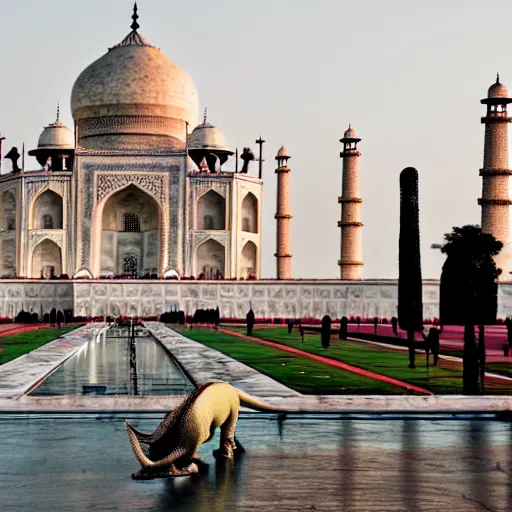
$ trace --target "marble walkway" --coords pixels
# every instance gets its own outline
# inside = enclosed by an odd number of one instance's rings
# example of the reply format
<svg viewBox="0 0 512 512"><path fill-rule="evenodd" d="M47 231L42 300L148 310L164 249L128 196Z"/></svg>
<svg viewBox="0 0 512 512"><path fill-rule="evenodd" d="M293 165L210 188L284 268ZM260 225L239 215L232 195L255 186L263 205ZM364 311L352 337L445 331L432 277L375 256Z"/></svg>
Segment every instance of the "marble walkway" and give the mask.
<svg viewBox="0 0 512 512"><path fill-rule="evenodd" d="M41 380L49 373L78 351L84 345L91 340L91 336L105 327L103 324L96 324L92 323L73 330L63 335L59 338L11 361L0 366L0 398L16 399L20 397Z"/></svg>
<svg viewBox="0 0 512 512"><path fill-rule="evenodd" d="M173 355L197 384L213 380L221 380L226 381L249 394L263 398L292 398L301 397L301 394L266 376L246 365L200 343L194 341L157 322L145 322L150 331Z"/></svg>

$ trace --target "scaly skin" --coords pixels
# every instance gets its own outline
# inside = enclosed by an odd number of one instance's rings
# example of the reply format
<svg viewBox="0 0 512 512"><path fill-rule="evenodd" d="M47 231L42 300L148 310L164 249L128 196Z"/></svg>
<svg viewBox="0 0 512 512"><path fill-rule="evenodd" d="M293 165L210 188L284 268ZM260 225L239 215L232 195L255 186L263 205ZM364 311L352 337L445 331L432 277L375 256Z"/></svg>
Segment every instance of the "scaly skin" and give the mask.
<svg viewBox="0 0 512 512"><path fill-rule="evenodd" d="M213 452L216 457L232 458L236 449L239 453L244 450L235 442L235 430L241 402L258 410L277 411L281 409L270 406L224 382L213 382L204 384L187 396L177 408L166 416L152 434L146 434L139 432L126 421L127 432L134 452L142 467L140 471L131 476L135 479L143 479L187 475L199 472L199 466L202 464L197 453L200 446L212 438L217 427L221 427L220 449Z"/></svg>

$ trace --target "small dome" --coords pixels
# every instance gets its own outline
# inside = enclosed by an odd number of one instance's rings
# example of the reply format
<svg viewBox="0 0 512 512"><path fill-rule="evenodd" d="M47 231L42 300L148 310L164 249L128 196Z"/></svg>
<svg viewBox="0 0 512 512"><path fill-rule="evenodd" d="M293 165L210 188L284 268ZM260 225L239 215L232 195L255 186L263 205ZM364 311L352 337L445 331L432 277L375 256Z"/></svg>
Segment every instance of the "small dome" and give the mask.
<svg viewBox="0 0 512 512"><path fill-rule="evenodd" d="M508 90L507 86L499 82L499 77L496 82L492 85L491 86L488 91L488 98L508 98Z"/></svg>
<svg viewBox="0 0 512 512"><path fill-rule="evenodd" d="M357 137L355 130L349 125L349 128L345 131L344 136L344 138L349 139L356 139Z"/></svg>
<svg viewBox="0 0 512 512"><path fill-rule="evenodd" d="M45 127L38 140L38 149L74 149L74 135L71 129L58 121L54 122Z"/></svg>
<svg viewBox="0 0 512 512"><path fill-rule="evenodd" d="M206 122L199 125L193 130L189 140L189 147L193 149L216 149L227 150L227 145L226 138L222 130Z"/></svg>
<svg viewBox="0 0 512 512"><path fill-rule="evenodd" d="M278 150L277 156L278 160L280 157L280 159L285 158L289 158L289 157L284 146L280 146L282 147Z"/></svg>

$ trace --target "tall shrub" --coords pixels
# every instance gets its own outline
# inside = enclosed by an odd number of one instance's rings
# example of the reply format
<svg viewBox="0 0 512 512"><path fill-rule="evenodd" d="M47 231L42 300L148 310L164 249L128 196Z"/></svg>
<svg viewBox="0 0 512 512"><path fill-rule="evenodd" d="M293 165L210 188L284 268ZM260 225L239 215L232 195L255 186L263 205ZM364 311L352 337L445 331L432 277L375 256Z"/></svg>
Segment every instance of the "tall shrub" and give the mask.
<svg viewBox="0 0 512 512"><path fill-rule="evenodd" d="M328 348L330 344L331 326L331 319L329 315L325 315L322 320L321 329L321 336L322 346L327 349Z"/></svg>
<svg viewBox="0 0 512 512"><path fill-rule="evenodd" d="M415 368L414 333L423 330L422 281L420 251L419 216L418 193L418 171L413 168L405 168L400 175L400 220L399 253L398 307L398 319L399 327L407 332L409 352L409 368Z"/></svg>
<svg viewBox="0 0 512 512"><path fill-rule="evenodd" d="M348 318L346 317L342 317L340 324L339 331L338 335L339 339L347 339L348 333Z"/></svg>
<svg viewBox="0 0 512 512"><path fill-rule="evenodd" d="M246 316L246 319L247 335L251 337L255 322L255 317L254 313L252 309L250 309Z"/></svg>

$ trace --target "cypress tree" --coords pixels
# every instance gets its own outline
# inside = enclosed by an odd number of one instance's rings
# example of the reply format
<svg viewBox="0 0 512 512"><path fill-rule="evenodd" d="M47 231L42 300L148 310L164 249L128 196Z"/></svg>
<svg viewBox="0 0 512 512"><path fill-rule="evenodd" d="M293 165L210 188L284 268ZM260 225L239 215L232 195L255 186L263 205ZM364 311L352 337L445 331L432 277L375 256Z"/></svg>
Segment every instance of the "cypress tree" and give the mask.
<svg viewBox="0 0 512 512"><path fill-rule="evenodd" d="M348 318L344 316L341 320L340 323L339 331L338 336L340 340L343 339L343 340L347 339L348 333Z"/></svg>
<svg viewBox="0 0 512 512"><path fill-rule="evenodd" d="M247 335L251 337L252 333L254 327L255 321L255 317L254 313L252 309L250 309L246 316L246 321Z"/></svg>
<svg viewBox="0 0 512 512"><path fill-rule="evenodd" d="M418 173L416 169L410 167L403 170L400 175L400 220L399 253L398 307L398 319L399 327L407 332L409 351L409 368L415 368L414 333L423 329L422 283L420 249L419 218L418 191Z"/></svg>
<svg viewBox="0 0 512 512"><path fill-rule="evenodd" d="M331 326L331 319L329 315L325 315L322 320L321 332L321 336L322 346L327 349L328 348L330 344Z"/></svg>

